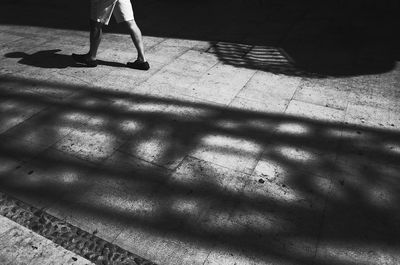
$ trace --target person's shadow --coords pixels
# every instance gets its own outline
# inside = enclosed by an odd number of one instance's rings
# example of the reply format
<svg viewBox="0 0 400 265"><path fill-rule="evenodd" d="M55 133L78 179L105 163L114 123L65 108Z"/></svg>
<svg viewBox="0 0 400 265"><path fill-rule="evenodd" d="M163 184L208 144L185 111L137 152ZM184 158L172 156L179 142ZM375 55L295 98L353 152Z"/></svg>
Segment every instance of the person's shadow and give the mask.
<svg viewBox="0 0 400 265"><path fill-rule="evenodd" d="M55 49L51 50L45 50L36 52L32 54L28 54L24 52L11 52L4 55L7 58L22 58L17 62L21 64L42 68L59 69L64 69L68 67L86 67L86 66L75 62L70 55L61 54L57 53L61 51L60 49ZM101 65L116 67L127 67L126 65L118 62L112 62L101 60L97 60L98 64Z"/></svg>

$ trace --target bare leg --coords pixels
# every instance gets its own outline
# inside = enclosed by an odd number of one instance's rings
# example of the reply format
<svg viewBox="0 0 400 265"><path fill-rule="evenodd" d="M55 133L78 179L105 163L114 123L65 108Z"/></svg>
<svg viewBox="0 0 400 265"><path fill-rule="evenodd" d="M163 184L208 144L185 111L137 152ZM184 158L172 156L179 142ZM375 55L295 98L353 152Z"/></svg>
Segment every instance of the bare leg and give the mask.
<svg viewBox="0 0 400 265"><path fill-rule="evenodd" d="M144 46L143 41L142 34L140 30L135 21L136 20L131 20L125 22L128 28L130 35L135 46L137 50L138 54L137 59L142 62L146 62L146 60L144 52Z"/></svg>
<svg viewBox="0 0 400 265"><path fill-rule="evenodd" d="M87 55L88 57L88 59L95 60L97 55L98 50L102 37L102 28L103 24L99 22L93 21L95 20L90 20L90 49Z"/></svg>

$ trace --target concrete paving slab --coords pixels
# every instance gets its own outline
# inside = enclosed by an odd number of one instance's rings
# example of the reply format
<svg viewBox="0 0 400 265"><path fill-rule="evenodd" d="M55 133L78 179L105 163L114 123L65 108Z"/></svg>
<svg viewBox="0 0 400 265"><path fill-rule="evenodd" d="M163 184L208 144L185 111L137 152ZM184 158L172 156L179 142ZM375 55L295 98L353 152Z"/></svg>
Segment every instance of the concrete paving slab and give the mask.
<svg viewBox="0 0 400 265"><path fill-rule="evenodd" d="M140 94L144 94L149 96L158 97L166 99L172 99L183 100L189 97L188 94L190 94L191 86L198 78L192 76L186 75L181 75L177 73L167 70L161 70L154 75L145 82L140 85L136 87L135 92Z"/></svg>
<svg viewBox="0 0 400 265"><path fill-rule="evenodd" d="M248 179L248 175L233 170L210 162L191 157L187 157L179 166L171 177L171 181L175 185L169 184L171 186L177 185L178 186L185 186L190 189L193 189L193 193L201 192L207 190L208 186L212 187L223 192L236 195L240 193ZM212 171L215 177L211 177L211 173Z"/></svg>
<svg viewBox="0 0 400 265"><path fill-rule="evenodd" d="M88 87L88 84L84 81L74 76L66 75L61 71L53 71L48 77L45 81L38 84L33 84L31 91L40 95L51 98L55 102L67 99L68 98L76 93L80 94L80 88ZM28 83L23 84L22 85L20 81L19 87L29 87ZM63 84L68 84L69 87L64 87Z"/></svg>
<svg viewBox="0 0 400 265"><path fill-rule="evenodd" d="M166 165L175 160L174 154L181 158L180 152L173 151L175 149L183 151L192 148L191 139L185 131L179 132L179 128L186 127L184 128L193 127L193 132L200 127L191 125L196 119L201 118L207 115L207 111L201 110L194 107L176 105L176 100L163 100L136 95L138 98L126 99L116 99L110 107L115 111L113 120L115 124L114 131L120 139L125 139L124 143L119 149L124 152L136 156L140 153L152 162L158 161L162 165ZM135 150L141 145L146 145L150 149ZM168 151L172 151L171 156L167 155ZM171 145L169 141L174 142Z"/></svg>
<svg viewBox="0 0 400 265"><path fill-rule="evenodd" d="M2 110L0 116L1 121L0 122L0 132L3 133L17 125L27 120L34 115L42 111L46 107L32 102L24 102L23 98L19 98L18 95L7 94L4 95L5 99L1 99L1 108Z"/></svg>
<svg viewBox="0 0 400 265"><path fill-rule="evenodd" d="M196 83L192 88L191 94L195 97L202 99L206 99L213 102L223 104L229 104L233 99L246 84L250 78L254 75L255 72L247 69L239 75L237 74L239 69L228 65L218 64L207 72L207 74Z"/></svg>
<svg viewBox="0 0 400 265"><path fill-rule="evenodd" d="M200 246L197 244L192 242L188 243L181 243L179 244L172 242L165 241L166 245L171 249L171 252L163 258L160 258L159 252L155 252L153 255L159 259L160 259L159 264L172 264L195 265L203 265L210 251L210 248Z"/></svg>
<svg viewBox="0 0 400 265"><path fill-rule="evenodd" d="M0 38L1 40L0 45L1 45L11 42L15 41L22 38L22 37L17 35L6 33L8 32L1 32L0 34Z"/></svg>
<svg viewBox="0 0 400 265"><path fill-rule="evenodd" d="M30 204L38 208L48 207L55 203L66 193L80 193L85 189L84 186L76 186L77 180L84 177L91 166L86 164L81 160L60 152L51 149L43 150L40 154L36 148L38 153L27 161L21 163L11 170L2 174L2 185L4 189L7 188L9 194L23 201L29 201Z"/></svg>
<svg viewBox="0 0 400 265"><path fill-rule="evenodd" d="M132 62L133 61L135 60L137 55L136 54L133 49L135 48L131 47L130 46L131 49L118 50L113 47L106 49L98 53L98 59L110 62L115 63L116 66L120 66L121 67L125 66L128 61ZM132 43L131 46L133 45Z"/></svg>
<svg viewBox="0 0 400 265"><path fill-rule="evenodd" d="M246 140L234 137L235 136L215 135L205 135L198 144L198 146L190 155L194 157L221 165L241 172L248 173L248 174L252 172L262 151L261 146L256 142Z"/></svg>
<svg viewBox="0 0 400 265"><path fill-rule="evenodd" d="M378 75L370 75L355 77L348 80L348 84L352 89L349 94L349 99L351 103L361 105L366 105L374 107L383 108L397 104L392 100L397 97L395 95L400 85L399 74L399 68L398 64L395 64L392 70L382 74Z"/></svg>
<svg viewBox="0 0 400 265"><path fill-rule="evenodd" d="M217 64L219 61L218 57L213 54L211 54L207 52L191 49L179 57L180 59L189 61L204 65L208 65L211 67Z"/></svg>
<svg viewBox="0 0 400 265"><path fill-rule="evenodd" d="M92 84L97 80L105 76L110 73L113 69L107 66L101 65L99 65L99 66L95 68L80 67L74 68L76 67L70 67L63 70L63 74L75 77L89 84Z"/></svg>
<svg viewBox="0 0 400 265"><path fill-rule="evenodd" d="M1 244L0 261L3 264L55 264L88 265L93 263L57 245L49 240L38 235L26 228L18 224L13 222L2 216L0 216L0 221L2 229L0 233Z"/></svg>
<svg viewBox="0 0 400 265"><path fill-rule="evenodd" d="M149 233L132 232L125 230L116 240L119 244L124 245L133 252L138 253L142 253L143 256L156 262L159 264L190 264L195 265L200 264L204 264L205 260L210 252L209 248L200 246L192 242L188 243L178 243L166 240L162 240ZM144 245L138 245L134 248L131 246L135 246L134 242L138 240L142 241Z"/></svg>
<svg viewBox="0 0 400 265"><path fill-rule="evenodd" d="M246 85L240 92L237 96L244 98L259 101L268 101L271 97L275 99L284 99L288 100L292 98L295 92L298 88L300 84L301 80L299 77L289 77L282 75L277 75L265 72L258 71L249 81Z"/></svg>
<svg viewBox="0 0 400 265"><path fill-rule="evenodd" d="M59 150L93 162L100 162L110 156L122 143L116 138L112 134L105 132L99 132L91 130L74 130L67 136L56 144L56 148Z"/></svg>
<svg viewBox="0 0 400 265"><path fill-rule="evenodd" d="M118 149L121 151L128 154L152 163L169 168L175 168L183 159L185 155L185 151L188 147L180 141L178 137L174 135L171 135L169 128L152 129L150 133L148 129L143 128L142 132L135 134L134 139L128 141Z"/></svg>
<svg viewBox="0 0 400 265"><path fill-rule="evenodd" d="M204 51L209 48L210 48L210 42L204 41L193 40L179 39L174 39L168 38L170 39L166 39L163 43L165 45L176 46L180 46L189 48L194 50L199 51L203 50Z"/></svg>
<svg viewBox="0 0 400 265"><path fill-rule="evenodd" d="M263 112L280 113L284 111L287 107L289 103L289 101L284 99L272 98L270 98L260 101L246 99L239 96L237 96L229 105L229 107L241 109L245 109L251 111Z"/></svg>
<svg viewBox="0 0 400 265"><path fill-rule="evenodd" d="M154 195L157 190L167 179L167 172L163 169L138 159L131 157L117 151L115 154L105 161L101 167L97 169L93 167L84 174L75 178L74 183L85 187L85 189L75 189L69 193L65 193L56 204L52 205L49 212L62 219L66 219L69 223L84 228L84 230L96 233L99 237L103 238L112 243L121 232L143 222L147 219L150 220L153 214L157 213L159 203L154 199ZM93 180L96 184L92 184Z"/></svg>
<svg viewBox="0 0 400 265"><path fill-rule="evenodd" d="M1 56L0 59L4 59L6 54L13 52L26 52L34 48L40 49L40 46L47 42L51 41L52 39L51 38L41 37L37 35L28 36L24 35L24 36L12 42L5 43L0 45Z"/></svg>
<svg viewBox="0 0 400 265"><path fill-rule="evenodd" d="M385 109L367 106L368 105L359 105L349 104L346 114L346 119L345 117L346 122L352 124L365 125L373 127L384 128L390 130L396 128L397 124L399 124L400 120L398 113Z"/></svg>
<svg viewBox="0 0 400 265"><path fill-rule="evenodd" d="M167 43L162 42L157 45L154 46L147 51L147 55L145 56L147 57L149 61L155 61L161 63L167 63L183 54L184 53L189 49L188 47L172 46Z"/></svg>
<svg viewBox="0 0 400 265"><path fill-rule="evenodd" d="M304 82L301 86L296 92L293 98L300 101L305 102L311 103L327 107L336 108L336 109L345 110L347 107L349 99L348 98L349 93L345 91L341 91L340 89L320 86L319 85L315 86L313 82Z"/></svg>
<svg viewBox="0 0 400 265"><path fill-rule="evenodd" d="M165 67L164 69L172 72L180 74L184 76L189 75L187 76L199 77L199 78L207 72L211 68L217 63L217 60L212 60L213 57L203 56L204 53L199 52L191 50L181 56L170 64ZM187 59L193 56L200 60Z"/></svg>
<svg viewBox="0 0 400 265"><path fill-rule="evenodd" d="M289 104L287 109L286 109L285 113L290 114L297 115L309 118L339 122L343 122L345 117L345 112L342 110L322 106L303 102L295 100L292 100Z"/></svg>
<svg viewBox="0 0 400 265"><path fill-rule="evenodd" d="M322 239L319 245L316 260L334 260L349 264L357 264L361 263L370 264L397 264L399 257L394 246L391 242L393 234L399 234L396 218L392 217L390 212L398 208L392 198L395 190L391 188L393 184L389 184L379 175L380 182L374 183L369 181L369 174L360 171L355 175L342 175L343 179L332 191L328 198L326 214L326 219L322 233ZM342 236L347 238L345 243L338 244L336 238Z"/></svg>
<svg viewBox="0 0 400 265"><path fill-rule="evenodd" d="M259 260L255 258L242 253L238 254L234 254L222 246L217 246L219 247L218 249L213 251L207 258L206 262L203 264L212 265L222 264L225 265L232 264L243 265L247 264L251 265L260 264L262 265L267 264L272 264L268 261ZM274 264L278 264L280 263L275 263L276 261L275 260Z"/></svg>
<svg viewBox="0 0 400 265"><path fill-rule="evenodd" d="M149 71L138 71L130 68L126 68L122 65L115 67L110 74L102 77L98 80L93 83L99 87L99 89L110 91L116 91L132 93L136 91L138 86L146 81L150 78L164 66L162 63L152 62L151 67Z"/></svg>
<svg viewBox="0 0 400 265"><path fill-rule="evenodd" d="M4 75L14 73L20 72L29 69L24 65L22 65L17 62L17 60L9 58L5 58L7 59L2 59L0 62L0 75Z"/></svg>
<svg viewBox="0 0 400 265"><path fill-rule="evenodd" d="M16 140L24 142L29 142L32 149L37 148L42 148L49 147L53 145L62 139L70 133L73 129L66 125L62 115L66 112L61 108L51 106L51 112L43 111L35 115L25 122L19 124L15 126L3 134L5 136L9 136ZM35 129L34 131L30 130L33 126ZM53 102L49 101L48 103L51 104ZM43 104L47 103L45 100Z"/></svg>

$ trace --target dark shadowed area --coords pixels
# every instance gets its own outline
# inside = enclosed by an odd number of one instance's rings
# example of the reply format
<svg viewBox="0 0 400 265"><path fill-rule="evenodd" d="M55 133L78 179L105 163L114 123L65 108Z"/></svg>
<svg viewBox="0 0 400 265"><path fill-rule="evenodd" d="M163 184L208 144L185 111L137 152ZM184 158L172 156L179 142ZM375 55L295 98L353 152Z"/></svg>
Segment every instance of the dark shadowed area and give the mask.
<svg viewBox="0 0 400 265"><path fill-rule="evenodd" d="M209 41L213 43L221 42L213 48L223 62L238 66L292 75L303 75L319 77L330 76L346 76L381 73L391 70L399 59L399 22L398 15L400 11L399 2L395 0L364 0L329 0L325 1L309 0L296 1L292 0L217 0L211 1L157 0L139 1L133 2L137 21L145 35L151 36ZM87 30L89 1L6 0L1 2L0 23L6 24ZM108 30L112 32L124 32L122 27L112 22Z"/></svg>

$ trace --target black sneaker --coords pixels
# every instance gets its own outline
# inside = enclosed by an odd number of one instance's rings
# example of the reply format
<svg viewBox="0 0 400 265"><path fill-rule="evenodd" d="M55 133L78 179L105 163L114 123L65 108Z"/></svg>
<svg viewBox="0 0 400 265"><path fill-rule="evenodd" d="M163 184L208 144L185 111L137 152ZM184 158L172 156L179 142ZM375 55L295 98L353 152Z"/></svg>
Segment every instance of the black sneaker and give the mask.
<svg viewBox="0 0 400 265"><path fill-rule="evenodd" d="M98 64L96 60L92 60L87 58L86 55L82 54L72 54L72 58L78 63L83 64L88 67L96 67Z"/></svg>
<svg viewBox="0 0 400 265"><path fill-rule="evenodd" d="M131 68L141 70L149 70L150 68L150 66L148 62L146 60L145 62L137 60L133 62L128 62L127 65L130 69Z"/></svg>

